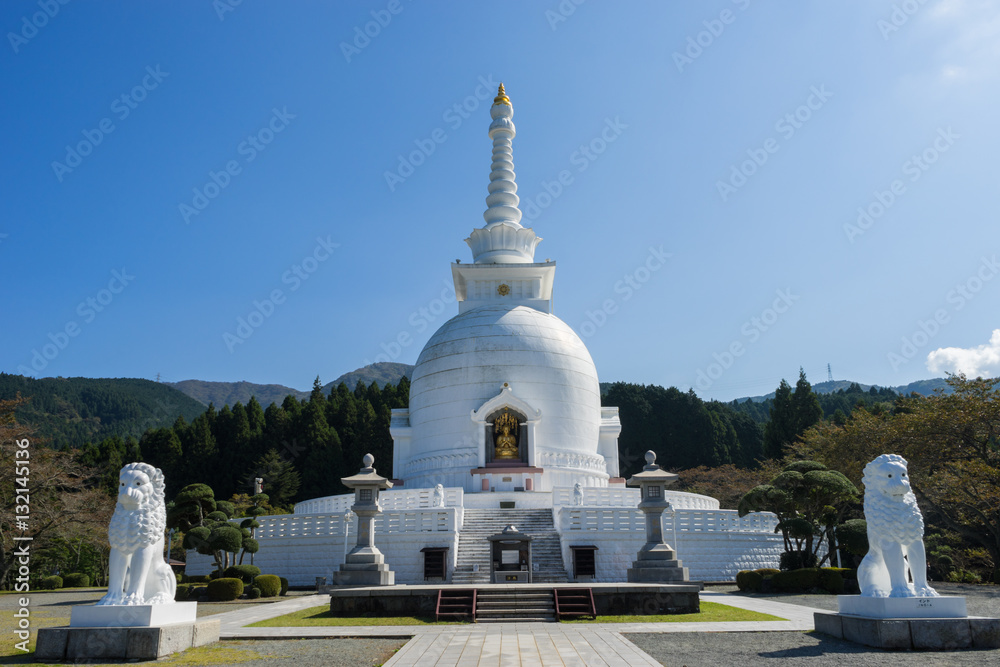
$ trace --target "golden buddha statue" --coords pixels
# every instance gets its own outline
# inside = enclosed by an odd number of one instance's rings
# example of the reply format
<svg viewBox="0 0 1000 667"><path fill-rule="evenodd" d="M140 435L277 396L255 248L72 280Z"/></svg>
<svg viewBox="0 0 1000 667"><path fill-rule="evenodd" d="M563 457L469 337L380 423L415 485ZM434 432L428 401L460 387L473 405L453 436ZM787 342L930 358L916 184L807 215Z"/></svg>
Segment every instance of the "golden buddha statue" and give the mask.
<svg viewBox="0 0 1000 667"><path fill-rule="evenodd" d="M519 459L519 454L516 435L518 427L517 419L508 412L504 412L501 416L496 419L494 423L494 439L495 445L494 460L504 460Z"/></svg>

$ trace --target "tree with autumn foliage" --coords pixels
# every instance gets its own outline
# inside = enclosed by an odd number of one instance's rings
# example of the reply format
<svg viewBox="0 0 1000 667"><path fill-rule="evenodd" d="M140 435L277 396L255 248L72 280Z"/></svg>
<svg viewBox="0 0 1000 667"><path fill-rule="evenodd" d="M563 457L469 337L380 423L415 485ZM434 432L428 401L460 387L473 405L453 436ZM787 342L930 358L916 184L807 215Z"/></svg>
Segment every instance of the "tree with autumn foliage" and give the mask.
<svg viewBox="0 0 1000 667"><path fill-rule="evenodd" d="M914 396L898 400L894 412L877 416L858 410L843 427L827 424L811 430L794 449L795 454L819 460L843 470L851 480L860 481L863 466L879 454L898 453L908 460L910 482L925 515L930 521L961 536L968 543L985 549L992 557L993 580L1000 583L1000 395L996 389L1000 379L968 379L963 374L947 378L952 394L940 392L928 397Z"/></svg>

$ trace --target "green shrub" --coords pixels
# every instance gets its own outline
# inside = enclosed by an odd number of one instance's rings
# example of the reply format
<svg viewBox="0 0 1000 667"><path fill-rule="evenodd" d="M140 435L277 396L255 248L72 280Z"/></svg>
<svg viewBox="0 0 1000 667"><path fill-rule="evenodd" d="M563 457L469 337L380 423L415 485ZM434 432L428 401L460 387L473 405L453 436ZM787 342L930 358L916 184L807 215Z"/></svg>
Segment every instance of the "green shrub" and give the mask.
<svg viewBox="0 0 1000 667"><path fill-rule="evenodd" d="M281 583L280 578L276 575L266 575L258 575L254 580L255 586L260 588L262 597L273 597L279 595L281 588Z"/></svg>
<svg viewBox="0 0 1000 667"><path fill-rule="evenodd" d="M229 578L239 578L246 585L251 584L256 576L261 574L260 568L254 565L234 565L229 567L224 571L223 576Z"/></svg>
<svg viewBox="0 0 1000 667"><path fill-rule="evenodd" d="M37 588L43 590L51 590L58 589L63 587L63 578L57 575L52 575L48 576L43 576L38 579Z"/></svg>
<svg viewBox="0 0 1000 667"><path fill-rule="evenodd" d="M175 596L175 601L187 601L194 587L193 584L182 583L177 585Z"/></svg>
<svg viewBox="0 0 1000 667"><path fill-rule="evenodd" d="M771 583L777 590L785 592L794 591L803 591L819 587L820 585L820 572L819 568L802 568L797 570L782 571L774 575L771 579Z"/></svg>
<svg viewBox="0 0 1000 667"><path fill-rule="evenodd" d="M780 572L781 570L773 568L761 568L754 571L761 575L765 578L769 578L776 574Z"/></svg>
<svg viewBox="0 0 1000 667"><path fill-rule="evenodd" d="M981 576L977 573L961 569L960 569L949 572L946 576L946 581L953 583L970 583L979 584L982 580Z"/></svg>
<svg viewBox="0 0 1000 667"><path fill-rule="evenodd" d="M201 585L195 586L193 585L189 593L189 600L198 600L207 595L207 586Z"/></svg>
<svg viewBox="0 0 1000 667"><path fill-rule="evenodd" d="M238 599L243 593L244 585L240 579L236 578L219 578L209 583L207 587L208 596L211 600L218 601L230 601Z"/></svg>
<svg viewBox="0 0 1000 667"><path fill-rule="evenodd" d="M220 578L222 575L218 569L214 569L208 576L208 580L209 582L216 579ZM217 564L216 567L218 567Z"/></svg>
<svg viewBox="0 0 1000 667"><path fill-rule="evenodd" d="M815 568L817 565L817 557L813 554L809 552L799 551L789 551L781 553L779 568L784 571L794 570L806 568Z"/></svg>
<svg viewBox="0 0 1000 667"><path fill-rule="evenodd" d="M69 573L63 579L63 587L69 588L82 587L90 587L90 576L84 573Z"/></svg>
<svg viewBox="0 0 1000 667"><path fill-rule="evenodd" d="M742 571L737 574L737 585L741 591L759 592L763 583L763 577L759 574L753 571Z"/></svg>
<svg viewBox="0 0 1000 667"><path fill-rule="evenodd" d="M208 583L212 578L208 575L185 575L184 582L182 583Z"/></svg>
<svg viewBox="0 0 1000 667"><path fill-rule="evenodd" d="M249 589L247 593L247 599L256 599L260 598L262 593L260 588L254 586Z"/></svg>
<svg viewBox="0 0 1000 667"><path fill-rule="evenodd" d="M289 587L289 583L287 579L283 577L279 577L280 581L280 596L285 596L287 593Z"/></svg>
<svg viewBox="0 0 1000 667"><path fill-rule="evenodd" d="M847 569L843 568L820 568L820 584L822 588L828 592L838 595L844 593L845 585L843 572Z"/></svg>

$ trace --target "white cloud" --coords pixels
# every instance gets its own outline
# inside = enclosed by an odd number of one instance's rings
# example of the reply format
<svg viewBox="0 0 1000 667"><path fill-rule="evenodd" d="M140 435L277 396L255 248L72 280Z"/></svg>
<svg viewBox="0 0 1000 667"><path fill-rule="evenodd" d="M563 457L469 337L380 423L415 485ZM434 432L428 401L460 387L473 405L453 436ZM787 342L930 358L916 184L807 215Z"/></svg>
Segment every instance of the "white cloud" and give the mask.
<svg viewBox="0 0 1000 667"><path fill-rule="evenodd" d="M935 373L949 372L956 373L963 373L970 377L982 377L986 378L1000 375L1000 329L995 329L988 343L973 348L940 348L929 353L926 362L927 369Z"/></svg>

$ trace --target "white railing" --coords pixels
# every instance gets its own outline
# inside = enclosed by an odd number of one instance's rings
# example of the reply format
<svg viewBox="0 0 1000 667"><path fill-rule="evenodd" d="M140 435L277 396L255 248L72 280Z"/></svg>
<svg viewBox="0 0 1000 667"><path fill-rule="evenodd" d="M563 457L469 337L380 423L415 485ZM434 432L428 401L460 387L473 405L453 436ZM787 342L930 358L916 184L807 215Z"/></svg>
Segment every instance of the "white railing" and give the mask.
<svg viewBox="0 0 1000 667"><path fill-rule="evenodd" d="M558 509L559 532L592 530L597 531L639 531L644 530L644 519L642 513L636 509L602 509L579 507L563 507Z"/></svg>
<svg viewBox="0 0 1000 667"><path fill-rule="evenodd" d="M379 503L384 510L405 510L410 509L433 508L437 507L433 488L389 490L379 493ZM341 494L334 496L322 497L301 502L295 505L293 511L295 515L305 514L334 513L346 513L354 503L355 494ZM444 488L444 507L461 507L463 503L463 488Z"/></svg>
<svg viewBox="0 0 1000 667"><path fill-rule="evenodd" d="M765 512L752 513L740 518L736 510L716 510L712 511L694 510L679 510L672 515L664 512L663 524L665 529L671 530L676 527L677 532L696 532L700 533L715 532L738 532L773 533L774 529L777 524L777 518L773 513Z"/></svg>
<svg viewBox="0 0 1000 667"><path fill-rule="evenodd" d="M665 512L663 516L664 536L675 530L679 533L690 532L704 533L725 532L773 533L778 520L774 514L765 512L749 514L741 518L735 510L682 510L672 513ZM637 509L613 508L605 509L582 507L562 507L557 510L559 532L570 531L645 531L644 514Z"/></svg>
<svg viewBox="0 0 1000 667"><path fill-rule="evenodd" d="M304 514L261 516L256 519L261 526L254 531L255 537L259 540L283 538L295 538L340 536L344 535L344 513L305 515ZM454 508L439 508L396 511L385 511L375 519L375 530L377 534L409 532L455 532L460 522L459 511ZM352 517L350 524L350 533L354 534L356 530L356 519Z"/></svg>
<svg viewBox="0 0 1000 667"><path fill-rule="evenodd" d="M637 506L640 500L639 488L588 487L582 487L583 501L582 507L626 507L633 508ZM665 498L674 507L678 509L719 510L719 501L708 496L677 491L665 490ZM575 489L571 487L554 487L553 492L553 507L576 506Z"/></svg>

